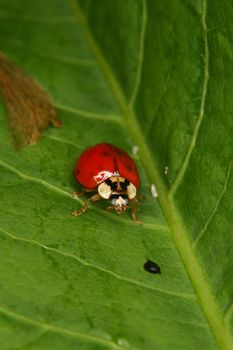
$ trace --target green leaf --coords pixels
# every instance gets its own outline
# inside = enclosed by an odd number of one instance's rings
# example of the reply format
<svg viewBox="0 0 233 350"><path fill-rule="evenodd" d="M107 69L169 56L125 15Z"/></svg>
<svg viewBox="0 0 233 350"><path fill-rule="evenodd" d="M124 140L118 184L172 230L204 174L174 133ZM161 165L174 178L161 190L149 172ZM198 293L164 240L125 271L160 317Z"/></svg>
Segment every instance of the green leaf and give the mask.
<svg viewBox="0 0 233 350"><path fill-rule="evenodd" d="M232 168L233 92L232 7L230 1L218 2L194 1L98 0L66 1L54 0L16 1L0 0L1 50L43 85L52 97L64 124L62 129L49 129L37 145L14 152L3 106L0 115L0 172L1 176L0 227L0 348L33 350L56 349L110 349L181 350L212 349L232 350L233 316L232 297L233 293L232 272L232 197L233 187ZM103 141L110 142L123 148L131 154L133 145L138 145L139 153L134 155L141 177L141 193L146 197L141 203L139 216L143 223L141 227L131 220L129 213L119 217L105 210L106 203L94 204L82 217L74 218L69 214L83 203L72 198L71 193L79 188L73 177L73 169L76 159L87 146ZM161 275L150 274L142 268L147 259L157 262L161 269ZM155 199L151 194L151 183L156 185L159 199Z"/></svg>

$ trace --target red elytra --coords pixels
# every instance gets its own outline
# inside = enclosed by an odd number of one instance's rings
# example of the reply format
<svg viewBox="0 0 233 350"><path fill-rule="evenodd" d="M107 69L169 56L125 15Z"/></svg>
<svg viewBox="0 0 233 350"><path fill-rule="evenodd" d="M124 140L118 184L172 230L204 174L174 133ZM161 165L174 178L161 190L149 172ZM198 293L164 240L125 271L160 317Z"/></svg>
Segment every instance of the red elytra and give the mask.
<svg viewBox="0 0 233 350"><path fill-rule="evenodd" d="M81 216L87 209L90 202L96 202L103 199L109 199L110 203L106 210L114 210L119 214L125 212L130 206L132 219L141 225L141 222L135 214L138 209L138 199L141 197L137 195L137 191L140 182L138 172L135 164L133 160L123 149L108 143L102 143L92 146L83 152L77 162L75 169L74 174L78 182L83 186L83 190L74 194L75 197L79 197L87 192L95 192L84 204L82 208L72 213L75 216Z"/></svg>
<svg viewBox="0 0 233 350"><path fill-rule="evenodd" d="M132 158L122 149L118 147L111 144L106 143L102 143L93 146L84 151L81 155L77 162L75 169L75 176L77 180L84 188L89 189L93 189L97 187L100 183L104 181L108 178L112 176L120 176L125 178L135 185L135 187L138 188L140 183L139 178L138 172L135 164Z"/></svg>

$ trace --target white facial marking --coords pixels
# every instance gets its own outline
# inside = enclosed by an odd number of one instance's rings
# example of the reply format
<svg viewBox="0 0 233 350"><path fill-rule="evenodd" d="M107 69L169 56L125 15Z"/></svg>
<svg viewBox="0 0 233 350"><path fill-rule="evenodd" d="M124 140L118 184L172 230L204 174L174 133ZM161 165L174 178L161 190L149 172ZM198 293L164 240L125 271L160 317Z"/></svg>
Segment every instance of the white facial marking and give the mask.
<svg viewBox="0 0 233 350"><path fill-rule="evenodd" d="M152 184L151 187L151 191L152 197L157 198L158 196L157 190L154 184Z"/></svg>
<svg viewBox="0 0 233 350"><path fill-rule="evenodd" d="M168 173L168 165L166 165L164 169L164 174L167 175Z"/></svg>
<svg viewBox="0 0 233 350"><path fill-rule="evenodd" d="M112 190L111 192L111 187L104 182L102 182L98 187L98 192L102 198L108 199L110 197Z"/></svg>
<svg viewBox="0 0 233 350"><path fill-rule="evenodd" d="M124 206L126 205L126 203L125 199L123 199L120 195L118 199L116 199L116 202L115 202L117 206L121 206L119 207Z"/></svg>
<svg viewBox="0 0 233 350"><path fill-rule="evenodd" d="M127 191L129 199L133 199L136 195L137 190L135 186L131 183L127 186Z"/></svg>
<svg viewBox="0 0 233 350"><path fill-rule="evenodd" d="M97 184L98 184L113 176L119 176L119 173L117 172L112 172L114 173L107 171L102 171L98 173L99 174L93 177Z"/></svg>

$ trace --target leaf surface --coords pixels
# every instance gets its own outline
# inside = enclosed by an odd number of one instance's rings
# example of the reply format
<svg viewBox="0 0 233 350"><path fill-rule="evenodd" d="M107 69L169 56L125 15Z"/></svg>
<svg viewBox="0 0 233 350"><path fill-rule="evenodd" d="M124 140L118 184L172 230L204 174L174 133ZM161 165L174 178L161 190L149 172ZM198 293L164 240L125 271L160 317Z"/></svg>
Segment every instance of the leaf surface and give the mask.
<svg viewBox="0 0 233 350"><path fill-rule="evenodd" d="M231 22L232 9L228 0L221 4L189 1L167 2L120 0L79 1L31 1L12 2L1 0L0 22L1 38L1 49L43 85L52 97L65 127L58 130L50 128L37 145L14 152L3 107L0 114L0 171L1 175L0 230L0 301L1 349L124 349L194 350L201 348L208 350L233 348L232 335L232 227L231 202L233 186L232 179L232 57ZM143 222L142 226L136 225L128 214L117 216L104 210L106 203L93 204L86 214L76 219L69 214L81 206L81 202L72 198L71 193L79 188L73 177L73 170L76 159L86 147L102 141L110 142L123 148L131 154L133 145L138 145L139 153L134 155L141 177L141 193L147 198L141 202L139 215ZM150 274L142 268L147 259L157 262L161 269L161 275ZM150 184L155 184L160 198L152 198Z"/></svg>

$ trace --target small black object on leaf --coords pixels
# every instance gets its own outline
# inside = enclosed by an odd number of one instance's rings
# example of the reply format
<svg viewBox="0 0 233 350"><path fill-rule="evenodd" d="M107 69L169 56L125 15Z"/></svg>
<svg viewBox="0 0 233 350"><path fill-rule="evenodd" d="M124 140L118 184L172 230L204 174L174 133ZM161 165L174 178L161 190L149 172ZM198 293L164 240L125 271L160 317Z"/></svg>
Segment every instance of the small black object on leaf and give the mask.
<svg viewBox="0 0 233 350"><path fill-rule="evenodd" d="M154 274L161 273L161 272L160 268L158 264L150 260L146 260L148 261L144 264L144 269L149 272Z"/></svg>

